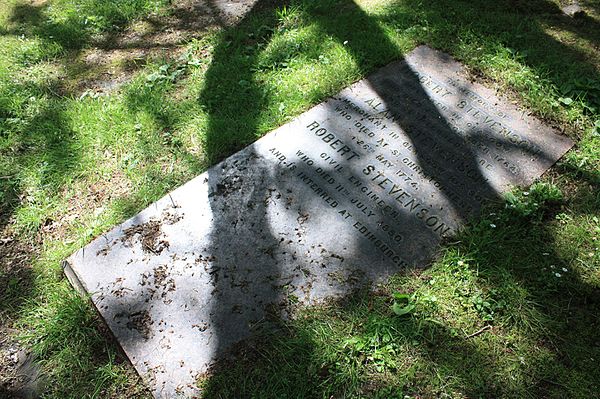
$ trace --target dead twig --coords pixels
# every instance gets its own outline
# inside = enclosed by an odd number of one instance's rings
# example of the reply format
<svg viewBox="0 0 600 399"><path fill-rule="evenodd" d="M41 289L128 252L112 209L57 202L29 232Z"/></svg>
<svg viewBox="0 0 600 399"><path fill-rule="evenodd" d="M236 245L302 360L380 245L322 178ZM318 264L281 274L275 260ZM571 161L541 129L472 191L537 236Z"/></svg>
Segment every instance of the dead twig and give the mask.
<svg viewBox="0 0 600 399"><path fill-rule="evenodd" d="M472 338L479 335L488 330L492 328L492 326L491 325L487 325L485 326L479 330L467 336L466 335L466 339Z"/></svg>

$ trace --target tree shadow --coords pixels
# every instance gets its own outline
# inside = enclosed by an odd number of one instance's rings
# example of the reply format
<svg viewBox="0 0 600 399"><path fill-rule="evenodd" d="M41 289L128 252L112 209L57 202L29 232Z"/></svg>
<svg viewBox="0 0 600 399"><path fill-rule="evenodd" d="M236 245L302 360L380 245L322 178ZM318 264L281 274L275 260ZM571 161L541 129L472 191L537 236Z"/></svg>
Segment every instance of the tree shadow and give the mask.
<svg viewBox="0 0 600 399"><path fill-rule="evenodd" d="M234 357L215 363L212 377L201 384L206 397L262 397L266 398L285 397L359 397L394 398L406 395L425 396L454 392L470 397L509 397L523 393L504 388L495 377L496 365L476 344L437 322L415 319L407 319L384 313L379 309L373 309L372 293L361 293L327 305L337 309L319 314L331 320L352 320L361 324L340 339L336 338L330 340L314 331L320 329L329 332L328 328L309 315L306 323L286 323L278 329L263 331L257 336L232 350ZM431 380L449 386L447 391L436 391ZM396 358L399 356L410 356L413 362ZM469 369L466 364L477 365L477 369Z"/></svg>
<svg viewBox="0 0 600 399"><path fill-rule="evenodd" d="M406 26L406 9L399 6L396 10L392 9L379 20L389 28L414 32L415 39L452 54L457 58L474 67L474 73L488 69L490 63L499 62L509 64L514 60L531 69L532 75L542 78L552 84L549 88L564 96L572 96L574 87L580 87L578 97L589 107L598 109L598 96L591 85L583 83L586 79L598 81L598 61L579 47L577 40L581 39L594 43L600 41L598 23L594 20L574 20L561 13L556 4L543 0L525 3L518 1L507 0L493 3L458 1L422 2L409 12L422 17L413 23L417 26L412 30ZM548 93L537 93L535 88L531 86L526 73L516 71L509 79L514 87L526 97L534 97L542 103L550 103ZM553 111L542 110L544 118L551 118L556 106L545 104L544 108L553 107ZM563 32L572 33L575 38L570 38ZM458 40L447 40L455 36Z"/></svg>
<svg viewBox="0 0 600 399"><path fill-rule="evenodd" d="M254 0L231 2L220 0L176 1L157 0L153 2L137 1L127 3L111 0L107 1L80 1L52 6L49 2L38 2L30 4L19 3L12 6L8 20L10 26L1 34L39 41L46 54L42 55L42 60L57 60L66 70L67 79L63 79L59 92L63 95L78 95L86 90L102 93L112 91L132 79L134 74L154 60L173 60L181 53L181 49L193 40L223 27L233 25L247 10Z"/></svg>
<svg viewBox="0 0 600 399"><path fill-rule="evenodd" d="M4 227L13 216L17 205L22 202L26 194L18 171L31 165L35 157L41 160L39 182L52 194L60 192L64 183L70 181L75 167L82 156L76 134L69 126L69 121L65 113L65 105L73 99L69 97L77 93L66 90L65 79L54 78L42 83L18 82L5 84L0 93L0 121L2 128L2 138L7 140L6 152L14 163L14 169L7 170L0 178L0 227ZM81 10L77 13L67 9L65 18L51 18L50 4L45 2L12 5L8 21L11 27L2 34L40 40L42 49L22 56L24 65L34 65L46 60L55 58L66 68L68 77L74 71L79 71L84 67L76 59L83 50L91 45L124 50L149 47L175 47L181 43L152 43L152 35L146 37L142 34L139 42L119 43L119 36L128 29L132 20L143 17L146 10L142 2L121 5L117 2L90 1L76 4ZM176 120L176 115L162 109L159 103L165 94L161 91L148 89L137 93L127 92L126 96L132 112L142 110L151 114L165 135L165 145L184 158L192 171L197 172L206 167L205 163L200 163L179 145L168 140ZM201 34L211 27L219 27L230 22L223 20L224 12L219 1L208 0L194 4L194 12L207 15L205 19L197 19L183 8L175 8L172 12L174 21L163 21L152 16L146 16L141 19L153 25L153 32L160 32L169 26L173 30L180 29ZM149 156L152 149L145 148L141 137L140 151ZM90 19L90 23L83 23L84 17ZM144 63L139 63L135 69L142 67ZM120 81L113 86L117 87L124 82ZM99 83L107 83L100 79Z"/></svg>
<svg viewBox="0 0 600 399"><path fill-rule="evenodd" d="M29 298L34 294L33 287L33 282L34 276L29 263L34 254L34 250L28 247L25 243L11 237L2 237L3 242L0 246L0 255L5 261L0 266L0 325L7 328Z"/></svg>
<svg viewBox="0 0 600 399"><path fill-rule="evenodd" d="M279 177L285 170L266 163L255 170L251 178L242 183L244 163L240 162L231 173L216 169L208 174L212 194L211 203L215 217L210 252L219 255L212 267L215 283L222 295L215 296L213 321L218 327L217 347L219 352L245 336L247 323L260 321L262 310L240 309L247 297L261 297L261 306L294 299L290 294L289 283L302 276L282 276L276 257L283 256L279 236L265 216L270 208L269 201L280 195L285 198L288 187L281 184ZM210 117L206 134L206 150L212 163L218 161L256 139L260 133L261 117L271 105L272 98L263 89L254 72L261 49L256 43L270 41L278 21L271 2L260 2L246 19L242 20L243 29L232 28L223 33L206 76L205 87L198 100L207 110ZM347 48L361 72L365 73L402 56L396 45L389 42L377 18L366 14L353 2L333 2L316 4L300 3L307 19L317 22L318 28L341 43L353 37ZM395 98L394 93L397 88L387 87L385 82L380 82L379 95L395 107L415 115L411 118L398 118L396 122L407 132L427 175L444 177L440 183L448 193L456 189L450 181L464 180L464 175L456 171L455 163L447 159L432 162L427 156L432 144L418 126L424 124L418 117L419 112L431 115L439 115L437 107L431 103L418 77L408 71L404 83L414 91L411 98ZM463 137L459 137L440 114L439 123L428 123L427 128L440 132L438 141L440 148L451 152L463 162L465 170L479 171L478 161ZM523 45L516 36L509 33L510 42L523 52L533 46L539 55L525 58L536 68L542 68L546 61L556 60L540 56L548 43L566 60L561 65L572 68L573 60L583 60L579 52L549 39L540 28L533 25L540 43ZM264 267L260 271L263 277L276 276L265 290L263 281L250 273L237 281L240 264L244 264L246 253L258 253ZM434 342L453 342L469 355L457 359L482 358L478 351L456 340L445 327L429 326ZM421 4L418 10L436 20L445 19L444 9L455 7L449 2L436 5ZM316 209L315 199L308 196L295 199L293 210L301 220L306 209ZM496 189L485 182L484 176L476 174L466 178L482 183L478 188L481 197L496 198ZM466 374L458 362L451 365L449 359L436 355L435 347L428 354L445 365L456 375ZM474 378L464 376L469 392L494 395L494 391L485 391ZM472 205L454 202L453 211L458 217L464 218L472 214ZM372 244L365 239L354 243L356 253L372 251ZM442 44L442 40L434 35L457 34L453 31L421 36L424 41ZM463 2L457 12L469 8L471 16L484 3L468 4ZM158 115L157 121L169 129L173 124L168 116ZM244 63L234 64L232 54L237 50L245 57ZM396 223L411 225L410 216L400 213ZM236 226L241 220L257 220L255 226ZM81 44L64 41L61 45L75 49L81 48ZM499 21L486 15L485 22L497 28ZM265 244L263 248L256 248L252 237L259 237ZM449 48L446 40L442 47L453 53L460 53L459 48ZM373 268L373 276L390 272ZM499 31L490 29L477 33L491 35ZM355 28L370 33L356 37ZM352 271L347 264L340 268L350 275ZM313 349L309 343L301 352L310 353ZM256 155L249 152L246 160L255 160ZM265 182L260 186L253 187L253 181ZM53 27L59 35L63 28ZM332 8L336 11L335 19L331 17ZM322 276L323 280L332 279L330 275ZM251 29L253 37L244 36ZM323 385L313 391L316 396ZM344 21L352 21L352 26L346 25ZM230 253L233 244L236 252ZM494 387L500 384L491 380ZM591 71L591 67L586 64L586 70ZM325 170L332 175L334 170Z"/></svg>
<svg viewBox="0 0 600 399"><path fill-rule="evenodd" d="M23 185L17 176L21 168L26 168L35 157L40 164L38 179L43 186L59 189L68 179L81 156L80 151L75 146L73 141L74 133L69 125L68 117L64 115L64 110L60 102L53 98L45 98L35 104L36 100L33 96L30 100L34 115L28 118L24 116L18 106L5 109L5 124L4 137L10 147L6 148L14 160L14 169L7 171L8 175L3 177L0 182L3 189L2 208L0 212L0 227L4 227L12 216L15 204L22 199ZM34 93L46 93L47 87L38 85L25 85L15 84L6 86L7 93L0 93L0 96L8 98L10 93L20 100ZM28 198L30 202L40 201L41 199Z"/></svg>
<svg viewBox="0 0 600 399"><path fill-rule="evenodd" d="M546 225L559 213L554 204L550 201L532 214L525 216L519 212L505 212L506 220L502 220L500 224L504 230L497 240L481 240L476 247L472 244L466 249L475 255L474 260L484 278L488 278L498 289L502 289L509 284L509 279L517 282L527 290L528 299L534 304L528 312L539 312L538 326L528 326L527 317L513 316L516 325L529 327L532 337L539 339L540 345L551 353L558 367L540 367L538 372L539 380L535 385L539 396L549 396L556 397L580 390L592 397L600 385L600 372L591 366L600 352L594 332L600 325L600 320L597 315L600 308L600 288L584 277L585 267L580 270L572 269L573 259L582 258L582 243L571 247L569 251L565 251L564 244L556 241L557 232ZM576 214L593 216L600 210L599 198L579 202L576 196L572 196L570 209ZM494 233L481 224L468 233L467 239L476 244L474 235L482 233L489 236ZM498 278L498 269L507 274L506 279ZM510 257L498 257L497 253L508 253Z"/></svg>
<svg viewBox="0 0 600 399"><path fill-rule="evenodd" d="M399 114L393 120L406 134L425 175L432 177L451 202L453 217L465 221L477 215L479 206L486 200L498 200L500 187L495 186L481 171L480 159L471 148L473 138L481 140L493 135L492 130L474 129L465 135L459 134L431 100L424 87L427 83L406 67L400 88L384 78L370 79L371 85L389 108L393 108ZM286 174L281 163L275 166L265 163L253 170L261 184L241 183L246 166L223 177L226 165L209 170L209 184L213 193L226 192L229 200L210 202L213 208L212 247L207 251L220 253L212 267L215 273L233 274L252 251L252 244L243 243L241 256L232 255L221 260L224 248L251 236L286 254L289 250L267 217L268 209L261 205L258 213L244 214L245 208L266 202L274 192L283 197L291 190L278 176ZM233 32L225 35L224 42L217 46L212 63L206 75L206 86L199 100L207 106L210 119L207 135L207 150L219 160L223 153L233 152L252 138L265 100L262 92L254 80L252 67L256 60L256 51L247 55L247 62L231 71L230 55L246 40ZM377 66L402 56L397 47L389 41L374 18L370 17L353 2L335 2L336 18L353 24L335 23L331 16L332 4L300 4L307 19L317 24L318 28L341 43L351 37L357 39L347 45L347 49L361 71L369 71ZM466 360L478 365L490 362L474 345L450 332L447 327L429 323L425 328L430 337L420 344L431 361L446 369L448 376L457 376L462 382L461 386L467 396L495 396L516 394L502 387L502 381L494 379L495 364L479 373L463 368ZM220 279L218 291L232 294L221 294L223 306L217 298L211 306L212 323L216 324L219 353L251 333L245 326L248 322L255 323L261 318L260 310L251 320L231 315L234 301L242 311L249 298L261 297L260 306L289 301L288 287L302 284L292 278L285 284L277 284L269 289L267 296L258 283L248 291L231 291L232 278ZM242 378L239 385L226 388L222 386L213 391L211 378L206 384L210 396L242 396L258 393L271 398L273 379L291 377L285 381L298 384L298 379L270 370L274 375L259 376L265 370L259 368L259 373L252 373L250 380ZM277 275L284 271L271 250L260 264L267 275ZM317 378L318 384L293 388L311 397L329 395L322 383L328 379ZM540 33L536 36L567 54L566 59L582 59L577 51L552 40L538 27ZM459 202L452 193L465 188L452 182L466 182L477 189L470 196L471 202ZM295 345L294 336L303 332L292 332L290 342L281 342L282 347L262 352L263 356L279 356L288 345ZM404 332L399 336L410 336L412 330L423 331L422 321L417 325L402 321L397 328ZM310 359L314 349L310 341L301 340L296 349ZM507 140L498 144L510 152L520 151L533 155L532 149L515 146ZM373 246L366 240L356 240L356 254L373 251ZM244 97L254 98L253 107L241 108L239 102L232 99L241 92ZM299 373L305 367L314 373L314 365L302 363L290 366L289 373ZM217 368L214 383L236 380L227 370L223 379L218 373L224 368ZM450 156L433 160L429 155L433 146ZM268 22L260 38L267 40L274 28L269 15ZM411 225L410 214L400 212L397 225ZM230 227L249 219L254 227L249 231ZM309 198L302 198L299 202L304 209L315 211ZM556 6L539 1L540 12L546 12ZM524 279L532 270L522 275L516 270L505 270L518 279ZM369 35L356 38L353 31L357 25ZM258 156L247 150L242 156L245 162ZM540 391L551 389L541 383L544 376L536 376ZM348 162L343 166L360 174L360 169ZM389 270L374 270L373 275L384 277ZM446 351L438 354L437 343L444 343ZM534 293L538 287L529 283L527 290ZM544 59L533 58L538 66L544 65ZM519 240L510 242L511 247L527 237L519 236ZM276 358L268 358L267 363L277 363ZM257 381L265 386L255 391ZM436 132L434 140L427 132ZM491 260L477 259L483 264ZM513 182L518 182L522 176L517 176ZM529 264L517 262L525 268ZM498 251L489 252L497 257ZM326 280L332 276L319 276Z"/></svg>

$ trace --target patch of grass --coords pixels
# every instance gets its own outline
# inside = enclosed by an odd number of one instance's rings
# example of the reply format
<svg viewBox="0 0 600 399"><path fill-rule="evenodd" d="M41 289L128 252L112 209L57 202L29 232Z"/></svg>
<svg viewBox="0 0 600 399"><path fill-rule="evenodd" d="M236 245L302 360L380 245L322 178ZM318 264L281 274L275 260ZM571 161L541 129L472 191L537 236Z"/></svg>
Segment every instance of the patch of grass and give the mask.
<svg viewBox="0 0 600 399"><path fill-rule="evenodd" d="M6 20L7 25L6 30L11 33L35 37L48 47L59 45L62 50L83 48L94 36L121 29L128 23L141 16L160 12L169 3L164 0L110 0L106 1L92 0L55 0L51 2L47 1L32 2L10 1L8 9L10 13Z"/></svg>
<svg viewBox="0 0 600 399"><path fill-rule="evenodd" d="M44 306L36 306L30 315L31 319L26 331L21 338L32 350L34 357L39 358L44 369L51 370L52 397L74 397L74 392L79 392L89 398L115 396L120 392L129 392L135 397L147 395L143 386L135 387L134 384L139 383L138 378L124 362L124 358L116 352L113 345L107 345L107 333L103 328L99 328L101 322L90 308L86 299L82 298L64 281L51 287L44 301Z"/></svg>
<svg viewBox="0 0 600 399"><path fill-rule="evenodd" d="M427 271L400 274L374 293L362 293L316 309L303 310L291 322L268 331L242 349L239 360L201 382L209 397L558 397L592 397L599 389L597 332L598 328L600 172L598 94L600 59L595 43L600 43L597 10L579 21L562 16L555 1L345 1L292 1L284 6L261 1L237 26L212 31L182 47L181 58L155 60L144 66L131 82L109 93L64 94L64 81L81 77L71 60L84 50L154 14L169 15L169 3L161 0L128 1L56 0L33 2L2 0L0 11L0 235L36 245L29 271L20 274L5 266L1 270L2 322L15 326L42 362L49 382L46 397L125 397L145 394L107 336L87 302L79 299L61 277L60 260L104 231L214 164L358 79L423 43L447 52L467 65L474 77L499 90L577 141L576 145L541 183L514 193L447 245L441 258ZM414 310L400 317L392 311L395 293L407 294Z"/></svg>

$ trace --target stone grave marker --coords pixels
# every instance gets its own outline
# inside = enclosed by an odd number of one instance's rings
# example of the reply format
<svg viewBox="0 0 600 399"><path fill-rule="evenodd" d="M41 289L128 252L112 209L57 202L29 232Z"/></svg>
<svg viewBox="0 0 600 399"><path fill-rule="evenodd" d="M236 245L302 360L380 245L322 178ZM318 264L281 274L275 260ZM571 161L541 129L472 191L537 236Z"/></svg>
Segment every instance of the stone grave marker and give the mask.
<svg viewBox="0 0 600 399"><path fill-rule="evenodd" d="M227 348L248 336L265 315L265 309L291 300L310 305L329 297L345 295L359 285L380 281L406 267L426 267L442 239L453 235L468 218L476 216L483 203L518 185L529 185L569 149L573 143L512 104L496 92L470 80L461 65L444 54L421 45L401 61L390 64L291 121L177 189L72 255L65 263L65 272L76 287L88 294L127 355L158 399L194 395L196 378Z"/></svg>

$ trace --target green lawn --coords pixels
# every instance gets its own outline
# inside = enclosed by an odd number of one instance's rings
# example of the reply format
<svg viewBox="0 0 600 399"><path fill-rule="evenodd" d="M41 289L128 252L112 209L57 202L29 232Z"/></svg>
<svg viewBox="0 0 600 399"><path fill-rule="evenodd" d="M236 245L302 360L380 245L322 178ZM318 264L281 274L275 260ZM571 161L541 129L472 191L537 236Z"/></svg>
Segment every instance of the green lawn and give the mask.
<svg viewBox="0 0 600 399"><path fill-rule="evenodd" d="M176 19L181 0L0 0L0 343L15 339L35 354L44 369L48 398L114 398L149 397L87 301L79 297L63 277L59 262L97 236L196 175L358 79L423 44L445 51L468 66L474 78L502 91L520 105L576 141L576 146L532 187L517 189L444 246L441 256L428 270L402 272L374 292L362 292L318 308L299 310L291 321L268 323L253 341L238 349L237 361L221 365L199 382L208 398L433 398L593 398L600 392L600 65L600 3L580 0L587 14L575 20L560 13L561 0L387 0L259 1L251 12L232 27L207 27L161 51L146 52L149 42L121 46L121 37L139 34ZM112 74L125 77L111 90L99 90L97 82ZM415 306L410 313L399 317L390 308L396 302ZM4 357L0 359L0 383L11 379ZM91 62L96 50L107 59ZM9 393L0 384L0 397Z"/></svg>

